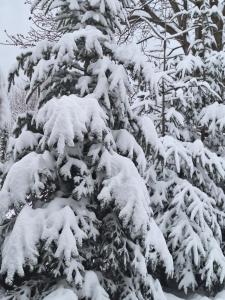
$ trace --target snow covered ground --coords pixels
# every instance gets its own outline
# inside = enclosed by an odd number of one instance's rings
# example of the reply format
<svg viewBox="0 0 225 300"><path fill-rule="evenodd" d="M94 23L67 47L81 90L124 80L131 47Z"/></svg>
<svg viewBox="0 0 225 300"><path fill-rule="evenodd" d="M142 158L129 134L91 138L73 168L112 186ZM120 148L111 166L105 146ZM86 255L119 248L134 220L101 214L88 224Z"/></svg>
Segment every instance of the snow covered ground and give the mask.
<svg viewBox="0 0 225 300"><path fill-rule="evenodd" d="M210 298L205 296L197 295L190 296L185 299L183 298L178 297L174 295L168 293L166 294L167 300L225 300L225 290L220 292L215 296L216 297Z"/></svg>
<svg viewBox="0 0 225 300"><path fill-rule="evenodd" d="M76 300L77 298L76 296L71 290L67 289L59 288L59 289L55 291L43 299L46 300ZM193 295L186 298L186 299L178 297L172 294L168 293L166 293L166 296L167 300L225 300L225 290L221 292L220 292L213 298L209 298L205 296L197 295Z"/></svg>

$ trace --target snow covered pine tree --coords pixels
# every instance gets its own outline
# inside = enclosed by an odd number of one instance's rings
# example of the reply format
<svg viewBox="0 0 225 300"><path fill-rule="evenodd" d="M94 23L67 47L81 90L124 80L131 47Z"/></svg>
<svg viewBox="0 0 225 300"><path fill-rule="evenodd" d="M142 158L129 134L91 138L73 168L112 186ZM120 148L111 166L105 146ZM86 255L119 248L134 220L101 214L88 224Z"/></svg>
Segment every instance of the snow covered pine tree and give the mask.
<svg viewBox="0 0 225 300"><path fill-rule="evenodd" d="M173 256L174 264L174 277L177 282L178 287L186 292L190 289L202 288L215 291L219 285L224 284L225 276L224 236L225 198L224 189L225 171L224 148L225 106L221 103L224 99L224 50L222 46L222 37L224 17L224 1L211 1L207 0L193 1L179 1L179 5L174 1L152 1L148 3L143 0L145 11L145 18L154 19L161 27L164 20L160 14L167 3L168 8L166 20L169 22L163 27L167 34L162 34L162 27L158 31L162 40L166 37L168 48L166 54L166 65L159 70L159 85L157 102L158 106L153 106L155 124L164 118L164 128L161 132L161 157L157 156L154 166L156 171L155 182L155 188L151 181L149 185L152 198L153 210L167 241L168 246ZM176 45L175 41L177 37L183 51L176 53ZM164 79L165 91L164 103L162 103L163 93L161 86L162 78ZM136 110L140 110L141 102L136 104ZM137 16L142 14L138 11L134 11ZM145 106L147 101L142 101Z"/></svg>
<svg viewBox="0 0 225 300"><path fill-rule="evenodd" d="M147 149L154 141L149 128L145 127L152 123L133 114L129 105L129 95L131 87L129 83L128 70L148 80L152 71L151 65L145 62L133 47L117 46L114 37L115 31L121 29L121 24L127 20L123 1L115 0L39 0L34 2L33 7L39 5L42 10L53 10L59 22L59 30L63 32L62 38L55 43L44 41L40 43L34 49L18 57L18 67L10 76L11 81L21 68L30 79L30 92L40 89L39 109L34 115L28 114L19 118L14 132L15 137L11 143L11 152L14 161L6 176L0 195L1 238L3 245L1 255L1 273L7 285L11 287L7 293L3 289L1 299L55 299L89 299L93 300L114 299L134 300L153 299L165 300L159 281L153 278L156 266L164 266L167 276L173 273L173 262L162 234L153 219L148 192L143 178L146 166L146 161L144 152L138 143L141 134Z"/></svg>

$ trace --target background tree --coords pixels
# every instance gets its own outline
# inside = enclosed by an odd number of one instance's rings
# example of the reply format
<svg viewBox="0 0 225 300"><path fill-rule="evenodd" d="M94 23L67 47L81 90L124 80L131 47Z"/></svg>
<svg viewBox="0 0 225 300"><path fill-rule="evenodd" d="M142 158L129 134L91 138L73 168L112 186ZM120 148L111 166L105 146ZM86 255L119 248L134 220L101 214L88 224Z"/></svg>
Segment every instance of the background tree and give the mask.
<svg viewBox="0 0 225 300"><path fill-rule="evenodd" d="M149 56L149 60L155 63L158 69L158 73L155 77L155 83L156 89L146 86L141 94L137 95L133 105L134 110L141 114L148 114L153 118L161 138L160 152L156 157L155 163L149 170L155 169L155 178L150 176L149 187L150 192L153 196L154 210L173 256L175 268L175 278L178 283L178 287L185 290L194 289L203 285L211 290L224 281L224 255L223 251L224 213L224 190L223 186L224 174L224 146L223 119L219 112L223 110L224 80L223 63L224 52L221 39L221 30L223 26L223 15L224 3L213 1L140 1L140 7L132 10L130 18L134 26L144 26L144 36L139 41L144 43L151 38L152 43L144 45L145 54ZM161 47L161 51L155 54L156 47Z"/></svg>
<svg viewBox="0 0 225 300"><path fill-rule="evenodd" d="M4 80L2 72L0 70L0 160L2 163L5 159L6 149L9 131L11 123L10 111L9 106L9 101L7 97L7 90L5 80Z"/></svg>
<svg viewBox="0 0 225 300"><path fill-rule="evenodd" d="M39 42L45 40L52 41L57 41L63 35L58 29L58 24L57 19L55 15L52 11L45 14L37 5L33 10L33 11L29 18L30 23L30 27L27 34L23 34L19 33L15 34L9 33L5 30L6 37L5 41L0 42L1 45L10 46L18 46L22 48L30 48L35 46ZM24 3L30 6L32 5L32 1L28 0Z"/></svg>

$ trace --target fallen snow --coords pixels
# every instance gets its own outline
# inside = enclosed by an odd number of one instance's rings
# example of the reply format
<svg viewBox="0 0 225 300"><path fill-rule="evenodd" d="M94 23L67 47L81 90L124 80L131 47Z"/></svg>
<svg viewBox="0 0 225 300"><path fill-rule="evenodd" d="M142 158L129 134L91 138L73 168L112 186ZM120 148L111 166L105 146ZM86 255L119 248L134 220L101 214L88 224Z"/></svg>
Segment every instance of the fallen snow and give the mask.
<svg viewBox="0 0 225 300"><path fill-rule="evenodd" d="M77 296L72 290L63 288L59 288L44 298L43 300L76 300L78 299Z"/></svg>
<svg viewBox="0 0 225 300"><path fill-rule="evenodd" d="M214 297L212 297L210 298L206 296L201 295L197 295L197 294L189 296L182 298L181 298L169 293L165 293L166 297L167 300L225 300L225 290L220 292Z"/></svg>
<svg viewBox="0 0 225 300"><path fill-rule="evenodd" d="M218 293L214 299L215 300L224 300L225 298L225 291L222 291ZM203 300L202 298L201 300Z"/></svg>

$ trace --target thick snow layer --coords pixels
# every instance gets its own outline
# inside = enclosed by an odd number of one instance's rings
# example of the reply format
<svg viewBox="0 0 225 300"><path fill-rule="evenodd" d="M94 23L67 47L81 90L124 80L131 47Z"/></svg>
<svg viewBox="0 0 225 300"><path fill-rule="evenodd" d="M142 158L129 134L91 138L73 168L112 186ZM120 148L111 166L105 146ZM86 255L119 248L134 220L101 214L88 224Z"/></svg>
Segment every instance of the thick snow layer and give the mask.
<svg viewBox="0 0 225 300"><path fill-rule="evenodd" d="M172 258L166 246L166 244L162 234L152 218L152 212L150 206L150 198L144 182L131 160L116 153L110 153L106 150L103 154L100 161L99 170L105 170L107 179L103 180L103 187L97 199L100 201L102 206L107 206L113 203L118 211L118 215L124 227L130 226L129 227L132 236L137 237L141 232L145 237L146 256L150 255L150 250L153 248L159 255L160 259L165 265L167 274L171 274L173 271L173 263ZM146 273L144 268L145 264L139 267L142 275ZM140 249L136 249L136 253L140 263L141 259L139 253Z"/></svg>
<svg viewBox="0 0 225 300"><path fill-rule="evenodd" d="M119 130L114 130L113 132L113 136L116 143L117 148L122 155L127 155L131 160L136 161L138 168L138 169L142 175L146 169L147 162L146 161L145 155L142 148L137 142L132 134L130 134L126 129L123 129Z"/></svg>
<svg viewBox="0 0 225 300"><path fill-rule="evenodd" d="M86 134L92 139L102 140L108 131L106 125L106 116L104 112L101 108L96 99L90 97L80 98L74 95L69 96L64 96L60 99L54 98L47 102L39 111L35 119L37 123L37 126L43 126L44 136L40 143L44 144L47 143L49 147L53 147L57 144L57 150L59 154L63 154L65 146L74 146L74 141L83 141Z"/></svg>
<svg viewBox="0 0 225 300"><path fill-rule="evenodd" d="M116 207L118 207L120 211L119 216L123 222L123 226L127 226L131 222L133 226L133 233L136 233L140 230L146 231L152 214L150 207L150 199L144 181L140 176L132 161L115 153L111 154L106 150L103 154L99 166L99 170L105 169L107 178L103 182L103 188L98 196L98 200L105 206L114 200Z"/></svg>
<svg viewBox="0 0 225 300"><path fill-rule="evenodd" d="M42 228L39 224L42 224L41 217L42 219L41 210L33 211L29 206L25 206L17 218L17 220L13 229L13 230L4 243L2 252L3 256L1 267L1 273L7 273L7 277L6 281L11 285L15 272L20 276L24 276L24 271L23 266L28 265L31 267L37 263L37 258L38 254L36 246L37 242L38 243Z"/></svg>
<svg viewBox="0 0 225 300"><path fill-rule="evenodd" d="M134 70L134 74L138 74L137 75L141 74L144 78L146 82L150 82L153 83L157 82L154 80L155 74L156 76L154 65L146 60L146 56L143 55L137 45L133 44L129 44L127 45L120 45L118 48L118 45L112 45L111 47L114 53L116 59L117 59L121 62L126 66L133 66Z"/></svg>
<svg viewBox="0 0 225 300"><path fill-rule="evenodd" d="M140 130L145 140L146 145L148 145L156 149L159 149L159 141L158 137L154 124L151 119L147 116L138 116L136 120Z"/></svg>
<svg viewBox="0 0 225 300"><path fill-rule="evenodd" d="M72 290L63 288L58 288L58 289L51 293L42 300L76 300L78 299L77 296Z"/></svg>
<svg viewBox="0 0 225 300"><path fill-rule="evenodd" d="M185 77L187 75L191 74L196 70L201 70L203 66L203 63L200 57L198 55L197 57L192 55L193 54L190 54L186 56L185 57L178 65L177 68L177 73L180 73L181 77Z"/></svg>
<svg viewBox="0 0 225 300"><path fill-rule="evenodd" d="M98 300L108 300L110 299L106 291L102 288L100 284L97 276L94 272L90 271L89 271L87 272L86 272L84 280L84 293L87 298L87 299Z"/></svg>
<svg viewBox="0 0 225 300"><path fill-rule="evenodd" d="M218 293L214 299L215 300L225 300L225 291L222 291ZM203 298L202 300L204 300Z"/></svg>
<svg viewBox="0 0 225 300"><path fill-rule="evenodd" d="M183 298L183 297L181 298L174 295L170 293L165 293L166 297L167 300L225 300L225 291L223 291L219 292L215 297L210 297L210 298L206 296L196 294L194 295L188 296Z"/></svg>
<svg viewBox="0 0 225 300"><path fill-rule="evenodd" d="M225 300L225 293L223 294L224 296L223 298L217 298L217 296L214 298L209 298L205 296L199 295L197 294L180 298L181 297L176 296L171 293L165 293L166 295L166 299L169 300ZM219 292L218 296L220 294Z"/></svg>
<svg viewBox="0 0 225 300"><path fill-rule="evenodd" d="M44 242L46 251L51 252L51 246L53 242L56 247L54 257L60 262L66 262L65 274L69 282L72 281L72 274L76 271L75 284L81 284L82 278L80 271L81 267L78 259L73 258L78 256L78 251L77 247L82 244L83 239L87 238L87 235L96 234L91 227L94 217L80 204L65 198L55 198L47 207L40 209L33 209L27 205L23 208L17 218L13 229L3 244L3 258L1 268L2 273L7 273L7 282L11 284L15 274L23 276L25 265L31 269L37 264L39 255L38 244L40 241ZM77 213L76 217L73 211L73 209Z"/></svg>
<svg viewBox="0 0 225 300"><path fill-rule="evenodd" d="M182 142L178 142L177 140L170 136L166 136L161 138L162 145L163 145L164 152L163 154L165 166L167 164L174 164L176 167L176 171L179 173L182 168L187 168L191 170L191 174L193 171L193 163L189 153L188 152L185 148L183 143Z"/></svg>
<svg viewBox="0 0 225 300"><path fill-rule="evenodd" d="M166 297L167 300L185 300L174 295L169 293L165 293Z"/></svg>
<svg viewBox="0 0 225 300"><path fill-rule="evenodd" d="M38 144L39 139L41 138L41 134L32 132L27 130L25 130L18 136L20 137L16 138L11 137L9 142L8 151L12 151L13 153L14 160L16 160L18 155L20 155L24 151L30 149L28 150L33 150Z"/></svg>
<svg viewBox="0 0 225 300"><path fill-rule="evenodd" d="M212 133L214 136L217 130L218 130L222 131L225 126L225 105L217 102L214 102L214 103L203 108L199 116L200 124L203 126L207 126L210 133Z"/></svg>
<svg viewBox="0 0 225 300"><path fill-rule="evenodd" d="M38 154L34 152L29 153L11 167L7 175L2 188L0 192L1 201L0 205L1 217L4 218L11 206L17 208L22 204L26 204L26 197L28 193L34 192L38 195L44 187L44 178L52 177L54 169L54 160L48 151L46 151L42 154Z"/></svg>

